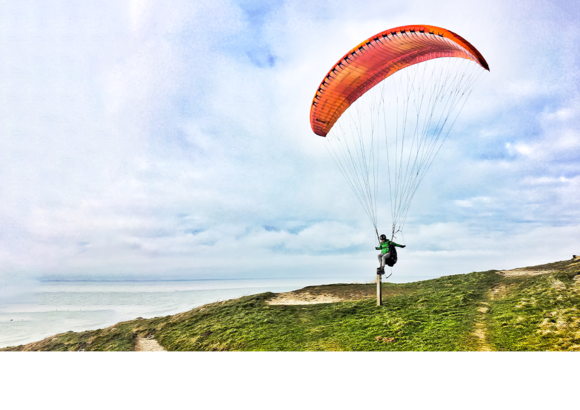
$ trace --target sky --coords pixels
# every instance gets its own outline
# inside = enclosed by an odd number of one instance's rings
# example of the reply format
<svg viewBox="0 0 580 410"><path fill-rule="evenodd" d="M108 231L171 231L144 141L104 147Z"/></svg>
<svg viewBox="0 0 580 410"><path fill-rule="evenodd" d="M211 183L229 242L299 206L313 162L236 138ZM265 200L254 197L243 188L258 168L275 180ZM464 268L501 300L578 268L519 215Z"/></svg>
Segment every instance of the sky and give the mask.
<svg viewBox="0 0 580 410"><path fill-rule="evenodd" d="M338 277L364 281L372 280L377 265L374 229L325 150L322 138L313 134L309 121L310 104L321 79L347 50L380 31L407 24L425 24L443 27L463 36L483 54L492 69L482 77L411 205L395 275L399 278L433 277L493 269L508 269L567 259L580 252L580 69L579 29L580 7L576 1L303 1L149 0L49 1L0 1L0 261L0 281L8 282L28 278L124 278L131 277L207 279L224 278ZM378 224L387 230L391 223L384 217Z"/></svg>

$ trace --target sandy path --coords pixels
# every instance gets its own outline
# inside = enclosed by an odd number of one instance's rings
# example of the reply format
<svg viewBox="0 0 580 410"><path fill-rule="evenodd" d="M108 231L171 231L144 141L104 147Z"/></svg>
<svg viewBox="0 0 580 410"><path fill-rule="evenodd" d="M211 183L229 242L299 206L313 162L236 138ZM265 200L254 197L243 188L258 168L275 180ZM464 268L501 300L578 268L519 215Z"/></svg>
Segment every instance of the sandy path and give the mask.
<svg viewBox="0 0 580 410"><path fill-rule="evenodd" d="M515 269L503 271L499 271L500 274L504 276L510 277L523 276L534 276L556 272L556 270L534 270L526 268L517 268L519 269Z"/></svg>
<svg viewBox="0 0 580 410"><path fill-rule="evenodd" d="M341 298L326 294L327 295L313 295L307 292L285 292L287 293L282 293L268 301L266 303L270 305L305 305L309 304L332 303L339 302L343 300Z"/></svg>
<svg viewBox="0 0 580 410"><path fill-rule="evenodd" d="M487 329L485 323L485 316L489 310L487 302L481 302L482 306L479 307L478 310L480 314L475 324L475 330L473 334L478 338L478 351L492 351L491 347L487 341Z"/></svg>
<svg viewBox="0 0 580 410"><path fill-rule="evenodd" d="M138 337L136 340L135 349L135 351L166 351L156 340L152 338L150 339Z"/></svg>

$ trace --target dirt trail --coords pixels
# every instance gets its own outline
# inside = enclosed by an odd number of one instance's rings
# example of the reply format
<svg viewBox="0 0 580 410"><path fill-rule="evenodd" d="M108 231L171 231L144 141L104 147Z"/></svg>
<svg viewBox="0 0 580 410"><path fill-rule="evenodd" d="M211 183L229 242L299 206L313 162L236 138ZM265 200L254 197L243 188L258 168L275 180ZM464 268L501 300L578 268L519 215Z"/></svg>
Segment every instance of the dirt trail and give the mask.
<svg viewBox="0 0 580 410"><path fill-rule="evenodd" d="M478 351L493 351L493 350L487 339L487 334L486 317L489 310L489 301L501 298L505 296L508 290L505 284L501 283L492 288L488 293L486 301L480 302L481 306L477 309L479 313L475 323L475 329L473 333L478 339Z"/></svg>
<svg viewBox="0 0 580 410"><path fill-rule="evenodd" d="M558 270L536 270L528 268L519 268L517 269L507 270L503 271L499 271L499 275L500 274L507 277L526 276L534 276L556 272Z"/></svg>
<svg viewBox="0 0 580 410"><path fill-rule="evenodd" d="M143 338L139 337L136 339L135 350L136 351L166 351L155 339L151 338Z"/></svg>
<svg viewBox="0 0 580 410"><path fill-rule="evenodd" d="M477 309L479 313L475 323L475 329L473 333L478 339L478 351L493 351L493 350L487 339L486 317L489 310L489 301L502 298L507 294L508 288L505 284L501 283L492 288L487 295L487 301L480 302L481 306ZM517 275L524 275L527 273L519 273L518 271ZM531 275L535 275L534 271Z"/></svg>
<svg viewBox="0 0 580 410"><path fill-rule="evenodd" d="M478 338L478 351L492 351L491 347L487 341L487 329L485 323L485 317L489 309L487 302L481 302L482 307L477 308L480 314L476 320L475 326L475 330L473 334Z"/></svg>

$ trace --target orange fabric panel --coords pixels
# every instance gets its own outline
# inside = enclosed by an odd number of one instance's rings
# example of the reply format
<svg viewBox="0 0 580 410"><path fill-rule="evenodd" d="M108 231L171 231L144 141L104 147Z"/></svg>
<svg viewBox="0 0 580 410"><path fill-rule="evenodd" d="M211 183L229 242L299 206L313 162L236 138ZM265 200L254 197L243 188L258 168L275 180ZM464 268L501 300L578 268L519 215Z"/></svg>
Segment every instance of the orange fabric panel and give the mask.
<svg viewBox="0 0 580 410"><path fill-rule="evenodd" d="M312 129L318 136L326 136L336 122L346 109L367 91L386 78L398 71L411 65L441 57L457 57L472 60L489 71L489 66L479 51L467 41L455 33L439 27L423 25L409 25L383 31L359 44L342 57L327 74L315 94L311 107L310 120Z"/></svg>

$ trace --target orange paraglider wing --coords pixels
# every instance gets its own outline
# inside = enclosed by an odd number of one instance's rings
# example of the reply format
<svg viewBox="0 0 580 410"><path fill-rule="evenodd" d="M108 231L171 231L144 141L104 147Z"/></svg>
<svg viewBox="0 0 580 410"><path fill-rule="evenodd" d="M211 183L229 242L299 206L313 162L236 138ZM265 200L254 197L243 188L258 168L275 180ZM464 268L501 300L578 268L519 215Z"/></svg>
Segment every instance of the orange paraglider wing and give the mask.
<svg viewBox="0 0 580 410"><path fill-rule="evenodd" d="M489 72L489 66L479 51L467 41L455 33L439 27L423 25L409 25L383 31L359 44L339 60L328 73L317 90L312 103L310 117L311 126L314 133L320 136L326 136L345 110L366 92L386 78L398 71L411 65L441 57L457 57L474 61Z"/></svg>

